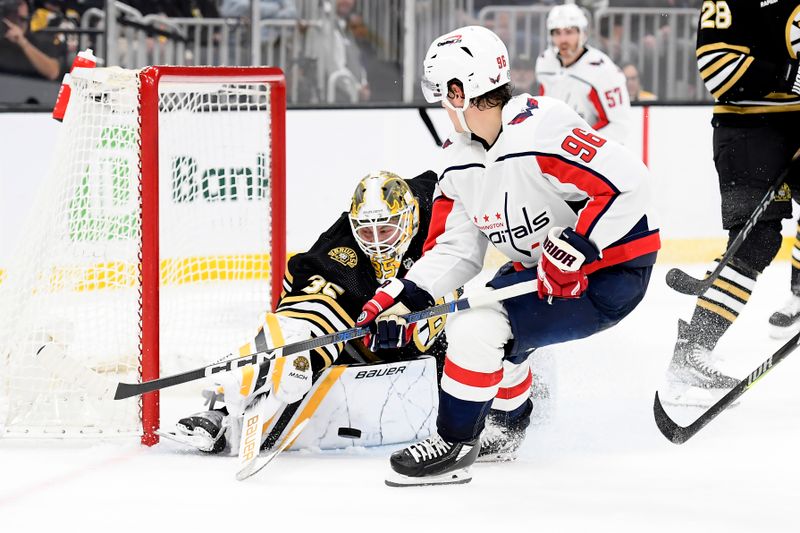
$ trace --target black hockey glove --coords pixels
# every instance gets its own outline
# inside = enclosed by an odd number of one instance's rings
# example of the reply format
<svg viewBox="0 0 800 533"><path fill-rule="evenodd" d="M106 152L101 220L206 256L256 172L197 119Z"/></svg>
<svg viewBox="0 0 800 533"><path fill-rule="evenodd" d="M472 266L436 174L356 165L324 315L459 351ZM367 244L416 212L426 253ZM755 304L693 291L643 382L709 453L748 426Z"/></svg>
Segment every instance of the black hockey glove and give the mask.
<svg viewBox="0 0 800 533"><path fill-rule="evenodd" d="M785 92L800 95L800 60L796 59L790 59L785 64L781 73L781 81L783 85L783 89Z"/></svg>
<svg viewBox="0 0 800 533"><path fill-rule="evenodd" d="M381 286L370 300L364 305L356 325L360 327L367 325L372 333L363 340L370 350L401 348L405 346L412 340L416 323L407 324L402 316L414 311L426 309L434 304L433 298L425 291L409 280L397 278L393 278Z"/></svg>

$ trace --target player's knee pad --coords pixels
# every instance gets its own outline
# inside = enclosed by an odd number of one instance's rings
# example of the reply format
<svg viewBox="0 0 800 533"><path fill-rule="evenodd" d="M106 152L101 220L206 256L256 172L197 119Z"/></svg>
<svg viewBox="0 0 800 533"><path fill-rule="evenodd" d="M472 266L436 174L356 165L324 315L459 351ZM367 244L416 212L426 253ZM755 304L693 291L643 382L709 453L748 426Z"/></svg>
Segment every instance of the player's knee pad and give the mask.
<svg viewBox="0 0 800 533"><path fill-rule="evenodd" d="M518 364L513 363L507 360L503 362L503 376L498 390L492 404L492 409L506 412L515 410L519 407L530 397L531 391L532 375L529 363L527 359Z"/></svg>
<svg viewBox="0 0 800 533"><path fill-rule="evenodd" d="M753 279L769 265L778 253L782 242L782 224L780 220L768 220L758 222L753 228L734 256L735 264L742 265L754 271ZM731 229L729 233L729 242L735 238L741 230L741 225Z"/></svg>
<svg viewBox="0 0 800 533"><path fill-rule="evenodd" d="M505 345L511 337L511 330L508 318L502 305L496 303L475 308L450 316L445 327L448 344L447 358L459 366L466 369L482 372L493 372L501 368Z"/></svg>

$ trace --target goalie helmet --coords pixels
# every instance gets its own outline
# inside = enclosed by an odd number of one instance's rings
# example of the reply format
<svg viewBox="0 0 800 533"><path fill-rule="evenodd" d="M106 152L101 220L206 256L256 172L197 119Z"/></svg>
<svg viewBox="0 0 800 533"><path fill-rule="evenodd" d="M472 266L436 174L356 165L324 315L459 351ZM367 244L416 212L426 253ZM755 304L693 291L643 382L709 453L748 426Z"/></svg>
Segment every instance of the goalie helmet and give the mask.
<svg viewBox="0 0 800 533"><path fill-rule="evenodd" d="M585 13L580 7L573 3L566 3L568 4L554 6L548 14L546 22L547 31L551 34L552 30L576 27L581 34L580 45L583 46L587 39L588 18Z"/></svg>
<svg viewBox="0 0 800 533"><path fill-rule="evenodd" d="M407 250L419 227L419 205L410 188L404 180L395 174L383 170L369 174L360 180L353 195L349 216L352 231L359 246L373 261L390 259L399 261Z"/></svg>
<svg viewBox="0 0 800 533"><path fill-rule="evenodd" d="M510 82L510 63L507 48L501 39L489 29L479 26L468 26L457 29L434 40L426 53L423 66L422 92L428 103L442 102L455 111L459 111L447 100L448 84L451 80L458 80L462 84L464 92L464 106L460 111L466 110L471 99L487 93Z"/></svg>

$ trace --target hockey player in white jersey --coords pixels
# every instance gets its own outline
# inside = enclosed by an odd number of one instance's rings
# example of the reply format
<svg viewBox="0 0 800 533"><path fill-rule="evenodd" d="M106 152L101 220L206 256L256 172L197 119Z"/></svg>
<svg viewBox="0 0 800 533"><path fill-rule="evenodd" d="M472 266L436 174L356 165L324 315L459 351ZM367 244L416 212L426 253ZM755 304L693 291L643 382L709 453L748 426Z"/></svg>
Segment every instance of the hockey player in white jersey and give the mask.
<svg viewBox="0 0 800 533"><path fill-rule="evenodd" d="M373 348L393 348L407 343L416 325L405 323L400 315L423 308L437 298L479 274L489 242L511 260L487 286L494 289L538 277L538 292L451 315L445 330L449 345L440 386L437 434L392 454L389 485L464 483L471 479L469 468L479 454L479 440L490 410L511 433L519 430L515 422L524 415L526 379L525 362L532 349L588 336L614 325L632 311L644 297L661 239L650 210L651 180L645 165L623 146L602 136L559 99L524 94L511 98L511 74L506 46L493 32L480 26L459 28L433 41L424 59L423 91L428 102L442 102L456 130L444 142L430 228L422 256L402 278L389 279L365 306L357 324L371 326ZM496 401L500 389L505 402Z"/></svg>
<svg viewBox="0 0 800 533"><path fill-rule="evenodd" d="M551 96L565 102L579 114L591 127L599 132L606 138L625 144L631 127L630 98L627 89L625 75L604 52L586 44L588 20L582 9L573 3L553 7L548 15L546 23L553 45L545 50L537 60L535 69L541 95Z"/></svg>

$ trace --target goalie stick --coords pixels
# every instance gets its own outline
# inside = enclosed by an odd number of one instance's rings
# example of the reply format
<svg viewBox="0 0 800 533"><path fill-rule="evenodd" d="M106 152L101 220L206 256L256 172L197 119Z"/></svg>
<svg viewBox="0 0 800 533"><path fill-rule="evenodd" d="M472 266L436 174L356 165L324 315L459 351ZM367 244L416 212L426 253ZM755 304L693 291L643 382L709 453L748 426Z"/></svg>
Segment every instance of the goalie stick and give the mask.
<svg viewBox="0 0 800 533"><path fill-rule="evenodd" d="M757 223L791 172L796 171L800 157L800 149L797 150L788 166L783 170L770 187L765 195L738 234L730 244L714 270L704 279L698 279L677 268L670 269L666 276L666 282L669 287L683 294L698 296L703 294L715 281Z"/></svg>
<svg viewBox="0 0 800 533"><path fill-rule="evenodd" d="M676 444L682 444L697 433L719 414L733 403L747 390L770 370L797 348L800 338L800 333L798 333L793 337L733 388L718 401L704 412L692 423L685 427L679 425L671 419L662 406L658 393L655 394L654 407L654 415L657 427L666 438Z"/></svg>
<svg viewBox="0 0 800 533"><path fill-rule="evenodd" d="M201 379L250 364L259 365L266 361L278 357L306 351L327 345L345 342L366 336L370 331L368 327L354 327L349 329L294 343L263 352L258 352L229 360L219 362L193 370L141 383L118 383L114 399L119 400ZM495 290L437 305L424 310L407 314L403 318L410 323L475 307L535 292L537 288L537 280L531 280Z"/></svg>

